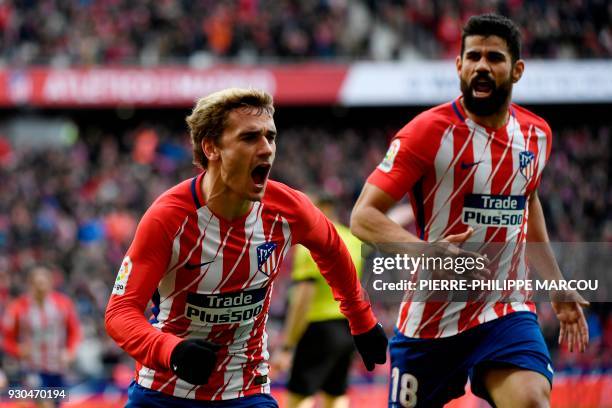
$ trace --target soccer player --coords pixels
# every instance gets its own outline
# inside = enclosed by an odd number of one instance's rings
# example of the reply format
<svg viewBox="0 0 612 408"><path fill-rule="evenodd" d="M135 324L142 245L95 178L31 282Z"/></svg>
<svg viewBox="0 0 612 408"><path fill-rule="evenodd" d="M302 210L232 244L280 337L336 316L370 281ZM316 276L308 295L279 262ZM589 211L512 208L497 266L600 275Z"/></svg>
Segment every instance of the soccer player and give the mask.
<svg viewBox="0 0 612 408"><path fill-rule="evenodd" d="M376 243L401 243L445 241L453 248L464 242L505 244L497 265L498 273L525 278L526 270L524 251L515 251L525 242L548 243L548 237L537 188L551 149L551 130L543 119L511 102L512 87L522 76L526 64L520 58L520 34L514 23L505 17L488 14L471 17L463 29L460 55L455 59L462 95L453 101L433 108L419 115L399 131L391 143L385 158L370 176L353 210L350 227L355 235L365 241ZM537 322L534 304L527 301L507 302L412 302L409 298L401 303L394 337L390 345L392 367L389 407L439 407L463 394L468 376L474 393L498 407L548 407L553 374L552 363ZM550 299L562 326L559 341L568 342L570 348L584 349L588 341L588 331L582 308L589 304L573 291L562 302L558 296ZM418 222L418 237L409 233L387 218L384 212L408 192ZM536 260L544 279L563 279L555 261L549 250ZM499 202L511 202L510 206L500 206Z"/></svg>
<svg viewBox="0 0 612 408"><path fill-rule="evenodd" d="M19 360L25 386L32 388L64 387L64 373L74 359L76 350L81 338L80 327L74 305L69 298L53 289L50 269L44 266L35 266L28 274L29 293L22 295L9 304L3 320L4 337L3 344L6 353L15 357ZM43 400L38 403L40 407L53 406L53 400Z"/></svg>
<svg viewBox="0 0 612 408"><path fill-rule="evenodd" d="M200 99L187 119L193 147L194 161L203 171L191 179L183 181L160 196L143 216L117 276L106 313L106 328L111 337L137 361L136 380L130 385L128 407L278 407L270 394L266 324L274 280L290 247L299 243L309 248L348 320L357 347L368 369L385 362L387 340L364 295L348 252L331 223L303 194L268 178L275 155L276 132L271 95L253 89L227 89ZM149 300L154 301L152 325L143 315Z"/></svg>
<svg viewBox="0 0 612 408"><path fill-rule="evenodd" d="M287 370L292 360L290 376L287 387L289 391L287 408L307 408L315 406L315 393L321 392L324 408L346 408L349 402L346 394L350 367L354 353L354 346L347 321L341 313L329 287L321 275L308 250L302 246L297 246L294 255L294 263L292 273L294 284L291 290L291 300L286 319L283 333L284 343L281 349L274 356L273 361L279 370ZM338 221L336 212L334 198L327 196L322 196L316 200L317 207L332 221L339 235L347 247L359 274L362 265L361 242L350 233L349 229Z"/></svg>

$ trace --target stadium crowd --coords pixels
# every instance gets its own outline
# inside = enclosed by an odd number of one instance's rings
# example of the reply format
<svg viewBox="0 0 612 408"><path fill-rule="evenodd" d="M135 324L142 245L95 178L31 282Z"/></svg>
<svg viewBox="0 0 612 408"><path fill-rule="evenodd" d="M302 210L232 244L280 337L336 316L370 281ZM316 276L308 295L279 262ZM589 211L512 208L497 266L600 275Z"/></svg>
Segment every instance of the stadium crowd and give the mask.
<svg viewBox="0 0 612 408"><path fill-rule="evenodd" d="M251 0L201 1L169 0L159 1L93 0L45 1L15 0L0 2L0 58L8 65L37 64L68 65L113 64L133 64L152 65L190 60L196 66L209 63L217 57L234 58L239 62L274 61L280 58L363 59L389 60L411 58L453 58L457 53L462 23L469 15L493 11L509 16L522 28L524 54L531 58L606 58L612 55L612 4L604 0L555 1L529 0L464 0L457 2L445 0L322 0L297 1L293 0Z"/></svg>
<svg viewBox="0 0 612 408"><path fill-rule="evenodd" d="M0 311L4 309L9 298L23 291L25 284L23 270L35 262L42 261L56 265L54 285L74 299L83 328L85 339L78 359L78 372L82 378L111 378L114 365L124 355L107 338L103 326L103 313L117 270L140 216L156 196L175 183L194 174L187 133L159 124L113 134L83 127L79 138L71 146L52 149L20 148L5 138L0 138L0 248ZM610 179L611 127L586 127L561 129L555 136L557 141L540 190L552 239L562 241L612 241ZM342 204L341 218L346 222L351 208L367 176L384 154L391 131L348 127L339 132L323 127L297 127L283 129L279 142L273 177L306 191L323 190L339 198ZM549 305L539 307L542 323L559 368L571 367L586 371L612 366L612 317L607 310L595 304L589 315L592 344L584 355L571 355L556 348L557 323ZM392 327L396 313L395 309L388 313L387 327ZM272 306L272 312L282 313L282 305ZM283 302L283 296L277 296L277 302Z"/></svg>

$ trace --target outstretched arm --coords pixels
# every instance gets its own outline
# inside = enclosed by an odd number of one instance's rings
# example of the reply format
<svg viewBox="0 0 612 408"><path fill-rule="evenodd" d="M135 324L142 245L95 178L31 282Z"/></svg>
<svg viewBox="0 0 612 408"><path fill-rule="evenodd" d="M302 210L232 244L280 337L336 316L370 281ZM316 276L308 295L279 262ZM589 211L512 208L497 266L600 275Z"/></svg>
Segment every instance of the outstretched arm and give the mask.
<svg viewBox="0 0 612 408"><path fill-rule="evenodd" d="M530 262L542 278L548 280L564 280L550 246L543 211L536 191L529 197L527 243L537 243L532 246L528 245L527 255ZM589 302L585 300L576 291L564 292L555 291L551 293L552 306L560 322L559 344L566 342L571 352L576 346L579 351L584 351L589 340L588 335L588 326L582 308L588 306Z"/></svg>

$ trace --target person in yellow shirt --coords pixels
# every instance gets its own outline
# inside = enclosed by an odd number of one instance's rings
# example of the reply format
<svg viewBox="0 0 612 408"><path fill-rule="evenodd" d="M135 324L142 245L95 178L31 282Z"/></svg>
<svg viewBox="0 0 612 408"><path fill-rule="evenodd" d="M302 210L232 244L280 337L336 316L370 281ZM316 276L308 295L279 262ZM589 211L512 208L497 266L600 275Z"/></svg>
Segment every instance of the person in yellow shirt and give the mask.
<svg viewBox="0 0 612 408"><path fill-rule="evenodd" d="M340 311L330 289L318 269L308 250L300 245L296 247L292 272L293 287L291 288L289 309L286 316L283 334L284 343L281 350L275 354L272 364L273 368L279 371L285 371L291 366L288 384L288 408L309 408L314 406L316 393L321 393L324 408L348 408L348 398L346 394L349 372L354 350L354 344L349 329L348 323ZM351 234L349 228L338 222L334 201L331 197L325 196L313 201L334 224L338 233L348 249L359 275L362 267L361 242Z"/></svg>

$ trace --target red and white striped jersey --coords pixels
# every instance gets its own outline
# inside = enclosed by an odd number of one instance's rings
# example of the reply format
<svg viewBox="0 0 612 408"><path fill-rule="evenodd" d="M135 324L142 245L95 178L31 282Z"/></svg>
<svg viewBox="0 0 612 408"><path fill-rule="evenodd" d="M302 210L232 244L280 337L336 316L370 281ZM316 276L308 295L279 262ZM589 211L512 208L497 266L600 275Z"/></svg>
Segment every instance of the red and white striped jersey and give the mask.
<svg viewBox="0 0 612 408"><path fill-rule="evenodd" d="M408 192L417 220L419 238L430 242L452 234L463 233L469 224L475 231L467 242L482 243L496 243L504 249L498 254L496 271L498 279L520 279L527 274L523 245L514 245L526 242L528 211L528 197L537 187L551 149L551 130L543 119L516 105L511 104L509 120L506 125L498 129L484 127L468 119L458 99L421 113L398 132L392 141L385 158L369 178L368 182L380 188L398 201ZM451 336L477 325L519 310L535 310L534 305L529 301L508 303L494 302L411 302L409 297L400 306L397 326L400 332L410 337L431 338Z"/></svg>
<svg viewBox="0 0 612 408"><path fill-rule="evenodd" d="M348 317L353 335L372 329L376 321L358 280L355 269L347 250L330 222L303 194L280 183L269 180L262 202L253 202L250 212L236 220L228 221L216 215L205 205L201 189L203 174L174 186L156 200L143 217L117 277L106 314L106 323L109 334L137 361L136 378L139 385L178 397L202 400L223 400L270 392L266 324L274 280L279 272L279 267L291 246L299 243L309 248L322 273L332 288L343 313ZM207 384L196 386L177 378L169 368L170 355L175 345L185 338L203 338L222 346L218 353L217 366ZM155 315L151 325L143 315L149 299L153 299Z"/></svg>
<svg viewBox="0 0 612 408"><path fill-rule="evenodd" d="M81 337L80 328L76 312L72 301L61 293L51 292L40 305L29 295L23 295L9 304L4 317L3 326L4 331L3 346L5 351L14 356L19 357L22 349L29 350L29 355L20 361L24 369L39 372L62 374L66 369L62 354L66 352L73 354L76 350Z"/></svg>

